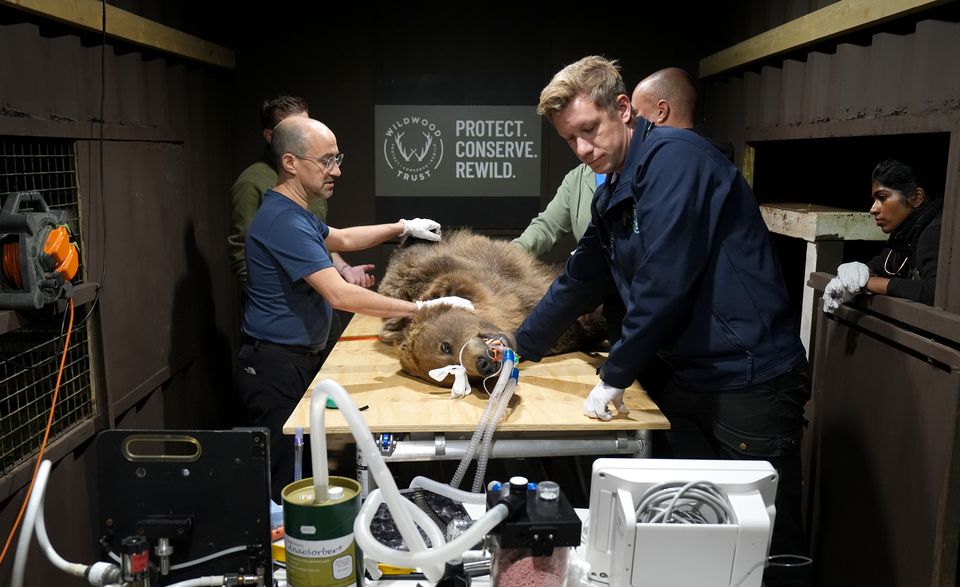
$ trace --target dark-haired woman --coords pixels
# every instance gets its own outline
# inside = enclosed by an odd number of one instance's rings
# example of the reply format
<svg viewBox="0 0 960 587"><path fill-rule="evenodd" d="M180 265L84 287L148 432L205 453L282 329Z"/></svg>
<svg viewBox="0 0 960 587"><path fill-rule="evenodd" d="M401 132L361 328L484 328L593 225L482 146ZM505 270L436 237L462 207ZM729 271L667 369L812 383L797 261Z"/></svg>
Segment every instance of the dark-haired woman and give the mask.
<svg viewBox="0 0 960 587"><path fill-rule="evenodd" d="M837 275L827 286L824 292L824 311L831 313L842 303L848 301L862 291L904 298L930 305L933 305L941 228L942 200L927 192L910 166L898 160L888 159L877 165L873 172L872 195L874 202L870 210L881 230L890 235L887 245L878 255L866 264L857 262L843 264L838 267Z"/></svg>

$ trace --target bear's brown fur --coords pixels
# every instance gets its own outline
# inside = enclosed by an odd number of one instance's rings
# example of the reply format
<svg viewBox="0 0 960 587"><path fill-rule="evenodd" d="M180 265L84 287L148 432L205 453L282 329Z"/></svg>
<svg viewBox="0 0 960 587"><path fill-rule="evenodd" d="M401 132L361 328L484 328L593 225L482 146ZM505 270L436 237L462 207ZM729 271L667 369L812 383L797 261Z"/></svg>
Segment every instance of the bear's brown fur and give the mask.
<svg viewBox="0 0 960 587"><path fill-rule="evenodd" d="M502 337L513 347L516 330L546 292L557 272L518 247L464 230L445 234L442 242L418 244L400 249L393 255L378 291L387 296L408 300L425 300L448 296L458 296L471 300L475 311L443 306L425 308L410 318L385 319L380 336L381 340L396 345L402 370L431 383L438 383L427 374L432 369L462 362L471 378L488 376L500 366L483 360L488 356L487 339ZM598 319L581 319L567 330L550 352L559 353L580 349L603 340L605 331ZM452 375L443 383L452 384Z"/></svg>

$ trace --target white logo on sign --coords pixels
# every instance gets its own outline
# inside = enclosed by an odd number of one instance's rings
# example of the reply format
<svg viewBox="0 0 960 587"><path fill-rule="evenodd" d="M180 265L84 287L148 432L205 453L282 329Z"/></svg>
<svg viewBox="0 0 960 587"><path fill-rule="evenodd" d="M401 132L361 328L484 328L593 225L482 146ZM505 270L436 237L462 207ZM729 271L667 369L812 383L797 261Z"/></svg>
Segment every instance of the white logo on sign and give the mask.
<svg viewBox="0 0 960 587"><path fill-rule="evenodd" d="M415 182L428 180L441 163L444 152L442 133L436 124L423 117L407 116L394 121L384 133L383 151L386 163L395 174L396 178L402 181Z"/></svg>

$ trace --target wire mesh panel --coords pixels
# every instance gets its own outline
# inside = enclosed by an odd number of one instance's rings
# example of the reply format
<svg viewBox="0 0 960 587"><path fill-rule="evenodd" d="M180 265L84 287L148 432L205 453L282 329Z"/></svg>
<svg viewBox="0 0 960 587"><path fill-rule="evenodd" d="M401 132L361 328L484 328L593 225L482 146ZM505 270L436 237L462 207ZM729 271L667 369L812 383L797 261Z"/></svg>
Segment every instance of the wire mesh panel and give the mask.
<svg viewBox="0 0 960 587"><path fill-rule="evenodd" d="M82 248L78 198L78 188L74 142L69 140L15 137L0 137L0 200L6 199L7 194L20 191L39 191L52 211L64 210L64 220L77 243ZM83 262L78 270L78 282L83 280Z"/></svg>
<svg viewBox="0 0 960 587"><path fill-rule="evenodd" d="M44 318L31 317L29 326L0 335L0 476L5 475L38 451L47 422L64 343L65 315L51 315ZM64 210L64 219L76 241L80 244L79 197L74 142L67 140L0 137L0 200L16 191L40 191L51 210ZM65 362L54 419L49 437L51 441L94 414L96 409L91 379L87 323L83 323L84 311L78 310ZM75 282L82 281L82 265Z"/></svg>
<svg viewBox="0 0 960 587"><path fill-rule="evenodd" d="M47 422L64 343L60 328L65 328L61 317L54 317L48 323L20 329L0 336L0 414L0 476L7 473L38 450ZM80 422L94 414L86 324L82 324L73 330L64 366L50 439L56 438Z"/></svg>

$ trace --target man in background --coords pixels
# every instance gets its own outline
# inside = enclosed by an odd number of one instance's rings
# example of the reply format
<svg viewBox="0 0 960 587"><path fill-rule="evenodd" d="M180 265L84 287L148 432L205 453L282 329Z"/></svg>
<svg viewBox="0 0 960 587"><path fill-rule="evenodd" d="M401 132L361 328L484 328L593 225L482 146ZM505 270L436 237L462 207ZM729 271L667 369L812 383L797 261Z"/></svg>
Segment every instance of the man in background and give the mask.
<svg viewBox="0 0 960 587"><path fill-rule="evenodd" d="M696 110L697 92L693 79L685 70L673 66L658 71L643 79L635 88L632 94L631 102L635 115L644 119L657 126L692 130L698 133L732 162L734 158L732 144L708 137L696 124Z"/></svg>
<svg viewBox="0 0 960 587"><path fill-rule="evenodd" d="M278 175L276 164L270 152L273 130L279 122L290 116L309 117L308 104L302 97L282 95L265 100L261 108L261 124L265 144L262 158L245 169L236 180L231 189L231 220L228 243L231 268L237 276L243 288L247 285L247 271L244 246L244 240L250 224L263 199L264 192L277 184ZM331 255L335 267L346 282L368 288L374 284L374 276L367 273L375 267L369 264L352 267L335 251ZM328 210L326 200L320 199L310 202L310 211L326 223Z"/></svg>
<svg viewBox="0 0 960 587"><path fill-rule="evenodd" d="M591 219L591 204L596 188L604 182L606 174L596 174L587 164L580 164L566 175L552 200L538 216L532 220L522 234L511 243L536 256L544 256L552 250L564 235L571 234L577 242L582 237ZM695 130L695 118L697 91L694 82L687 72L680 68L670 67L658 71L644 78L634 89L631 102L635 114L658 126ZM733 159L732 145L706 138L729 159Z"/></svg>

